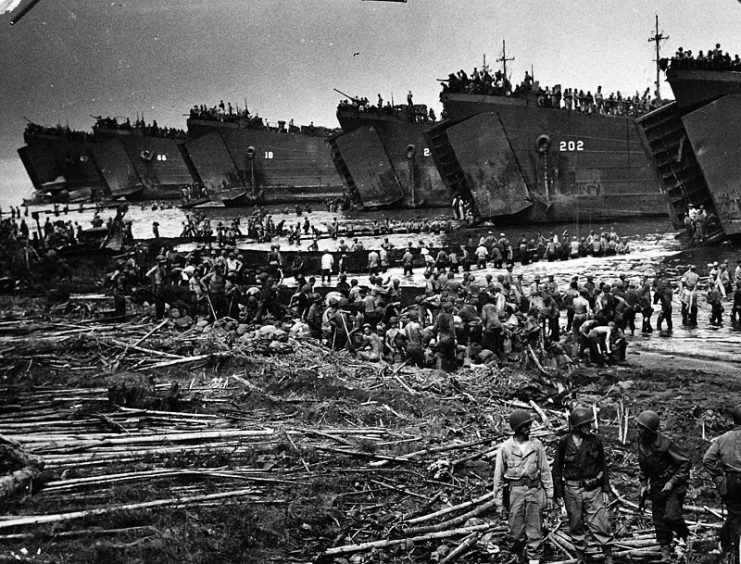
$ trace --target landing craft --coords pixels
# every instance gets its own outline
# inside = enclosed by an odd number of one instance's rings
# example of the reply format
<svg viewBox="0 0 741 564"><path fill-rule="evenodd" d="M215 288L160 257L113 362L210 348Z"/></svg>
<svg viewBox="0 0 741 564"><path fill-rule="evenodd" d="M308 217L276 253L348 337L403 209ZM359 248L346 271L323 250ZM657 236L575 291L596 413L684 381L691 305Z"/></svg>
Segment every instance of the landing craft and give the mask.
<svg viewBox="0 0 741 564"><path fill-rule="evenodd" d="M692 208L704 208L708 218L695 242L706 244L728 238L741 239L741 187L738 180L741 176L741 83L741 64L722 65L708 60L702 61L673 59L664 63L666 77L674 93L676 101L644 116L639 121L644 137L646 150L654 162L656 173L662 183L665 196L669 204L672 222L677 229L683 228Z"/></svg>

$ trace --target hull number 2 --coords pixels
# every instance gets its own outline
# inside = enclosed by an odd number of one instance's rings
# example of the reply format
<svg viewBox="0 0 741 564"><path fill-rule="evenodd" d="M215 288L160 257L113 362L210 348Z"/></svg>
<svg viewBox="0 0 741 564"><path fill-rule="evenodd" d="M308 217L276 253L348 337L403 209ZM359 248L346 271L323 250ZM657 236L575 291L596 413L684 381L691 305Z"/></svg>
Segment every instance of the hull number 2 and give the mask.
<svg viewBox="0 0 741 564"><path fill-rule="evenodd" d="M574 141L572 140L570 141L560 141L559 145L559 149L561 152L565 152L584 151L584 142L581 140Z"/></svg>

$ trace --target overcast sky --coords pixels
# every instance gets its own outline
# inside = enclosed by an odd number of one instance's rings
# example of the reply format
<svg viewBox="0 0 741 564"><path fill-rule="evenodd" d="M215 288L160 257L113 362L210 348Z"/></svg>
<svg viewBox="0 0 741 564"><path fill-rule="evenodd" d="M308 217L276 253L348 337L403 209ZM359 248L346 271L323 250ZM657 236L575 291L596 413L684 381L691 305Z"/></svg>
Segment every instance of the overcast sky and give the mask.
<svg viewBox="0 0 741 564"><path fill-rule="evenodd" d="M449 72L481 66L482 54L494 66L505 38L513 81L519 81L532 64L537 81L592 90L601 84L604 91L641 92L655 81L652 35L655 14L659 14L661 28L670 38L661 47L668 56L681 45L694 51L708 49L718 42L733 55L740 51L741 5L737 0L546 0L408 0L408 4L354 0L43 0L15 26L9 26L10 15L0 15L0 189L21 181L30 186L14 149L22 145L25 117L41 124L69 123L72 128L90 129L93 114L136 117L138 112L162 125L185 128L185 115L192 104L215 104L222 100L243 103L270 121L293 118L297 124L337 125L333 112L340 97L332 89L375 100L378 93L402 103L411 88L416 103L432 104L439 115L437 78L444 78Z"/></svg>

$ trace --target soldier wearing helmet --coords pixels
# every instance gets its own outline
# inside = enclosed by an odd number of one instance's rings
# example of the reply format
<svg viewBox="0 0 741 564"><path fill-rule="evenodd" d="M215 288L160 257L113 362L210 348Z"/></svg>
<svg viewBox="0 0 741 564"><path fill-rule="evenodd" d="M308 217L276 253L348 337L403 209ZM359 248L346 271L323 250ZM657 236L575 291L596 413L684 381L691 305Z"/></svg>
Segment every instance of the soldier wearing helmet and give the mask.
<svg viewBox="0 0 741 564"><path fill-rule="evenodd" d="M515 435L505 441L497 452L494 476L494 500L498 511L503 518L507 513L504 503L504 488L508 489L510 533L514 540L512 551L516 554L518 564L524 564L529 558L529 564L539 564L542 553L542 511L550 509L553 495L553 482L544 447L538 439L529 437L533 418L529 412L522 410L514 410L510 416L510 425Z"/></svg>
<svg viewBox="0 0 741 564"><path fill-rule="evenodd" d="M657 539L661 547L662 562L671 562L671 542L675 534L682 541L686 541L689 531L682 515L682 507L687 490L690 466L690 460L677 446L673 440L659 432L660 422L658 414L649 409L638 414L637 423L639 428L638 459L640 470L639 476L641 487L641 496L647 496L651 500L653 520Z"/></svg>
<svg viewBox="0 0 741 564"><path fill-rule="evenodd" d="M733 429L719 436L710 446L703 459L703 465L715 484L727 510L727 518L720 533L721 546L724 553L735 555L734 562L738 564L739 544L739 536L741 532L741 403L733 409Z"/></svg>
<svg viewBox="0 0 741 564"><path fill-rule="evenodd" d="M558 443L553 465L554 499L563 500L569 519L569 530L576 550L577 564L584 564L589 540L600 547L605 557L605 564L612 564L612 533L607 505L610 491L608 473L602 441L597 435L591 433L591 426L594 418L591 410L584 407L577 407L571 412L570 419L571 431L563 436Z"/></svg>

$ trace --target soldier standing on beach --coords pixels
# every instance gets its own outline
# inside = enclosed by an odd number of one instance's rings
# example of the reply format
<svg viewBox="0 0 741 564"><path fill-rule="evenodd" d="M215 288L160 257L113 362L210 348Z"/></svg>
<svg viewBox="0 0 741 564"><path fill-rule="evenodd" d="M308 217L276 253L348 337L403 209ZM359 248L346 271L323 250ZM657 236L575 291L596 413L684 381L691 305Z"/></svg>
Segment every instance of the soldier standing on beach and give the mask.
<svg viewBox="0 0 741 564"><path fill-rule="evenodd" d="M689 534L689 530L682 515L682 508L687 490L687 483L689 478L690 462L688 458L678 447L674 441L659 432L660 422L658 414L650 410L645 410L638 415L637 421L639 428L638 459L640 470L641 497L650 499L652 507L652 516L657 539L660 544L663 564L672 562L671 545L674 534L678 537L680 543L685 543Z"/></svg>
<svg viewBox="0 0 741 564"><path fill-rule="evenodd" d="M509 420L514 436L506 440L497 452L494 477L494 488L495 502L498 512L504 518L508 513L510 533L514 540L513 551L516 555L518 564L539 564L542 554L542 533L543 511L550 509L553 496L553 482L544 447L538 439L530 437L531 427L533 419L529 412L522 410L516 410L511 413ZM504 502L504 492L507 488L509 504L507 509Z"/></svg>
<svg viewBox="0 0 741 564"><path fill-rule="evenodd" d="M710 446L703 459L703 465L715 484L719 494L727 510L727 518L720 532L720 542L724 553L733 555L733 563L738 564L739 560L739 536L741 532L741 403L733 409L733 429L718 437Z"/></svg>
<svg viewBox="0 0 741 564"><path fill-rule="evenodd" d="M553 466L553 477L555 492L555 499L563 499L569 519L569 529L576 550L577 564L585 564L588 545L588 535L601 548L605 558L605 564L612 564L612 534L607 506L610 491L608 473L602 440L590 430L594 419L592 410L582 407L576 407L569 416L571 431L559 439Z"/></svg>

